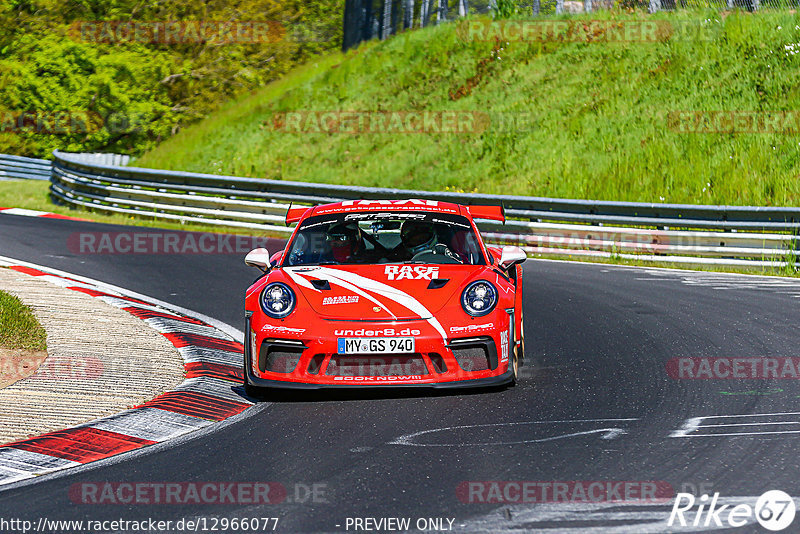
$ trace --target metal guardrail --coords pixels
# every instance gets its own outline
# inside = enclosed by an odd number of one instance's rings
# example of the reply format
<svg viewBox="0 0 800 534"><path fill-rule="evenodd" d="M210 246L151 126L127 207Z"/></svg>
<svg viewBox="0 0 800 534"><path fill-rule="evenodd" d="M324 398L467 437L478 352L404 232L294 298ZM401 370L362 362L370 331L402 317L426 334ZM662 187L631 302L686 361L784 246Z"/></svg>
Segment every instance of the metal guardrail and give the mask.
<svg viewBox="0 0 800 534"><path fill-rule="evenodd" d="M47 160L10 155L0 154L0 181L5 180L27 179L42 180L49 180L51 173L51 162Z"/></svg>
<svg viewBox="0 0 800 534"><path fill-rule="evenodd" d="M52 172L52 162L48 160L18 156L4 154L0 154L0 181L5 180L30 179L37 180L50 180ZM106 165L123 166L129 162L131 156L111 153L74 153L70 156L86 162Z"/></svg>
<svg viewBox="0 0 800 534"><path fill-rule="evenodd" d="M310 205L347 199L377 199L422 198L466 204L504 205L507 217L506 224L479 220L480 229L489 242L521 245L529 254L631 257L662 262L763 266L794 264L800 229L800 208L684 205L559 199L362 187L225 176L107 165L84 160L76 155L55 151L51 181L51 193L56 201L96 210L286 233L292 230L282 223L290 203Z"/></svg>

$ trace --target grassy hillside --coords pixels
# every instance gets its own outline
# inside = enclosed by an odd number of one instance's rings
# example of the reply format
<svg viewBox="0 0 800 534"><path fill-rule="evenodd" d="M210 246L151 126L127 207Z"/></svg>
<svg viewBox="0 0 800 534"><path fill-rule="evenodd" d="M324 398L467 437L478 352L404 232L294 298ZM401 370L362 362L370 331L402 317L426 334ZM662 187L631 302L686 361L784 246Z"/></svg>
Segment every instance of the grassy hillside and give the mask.
<svg viewBox="0 0 800 534"><path fill-rule="evenodd" d="M655 42L478 42L462 39L455 23L406 33L380 43L369 43L345 55L333 54L244 99L227 104L223 111L185 130L144 155L137 163L143 166L280 179L441 190L446 189L559 197L664 202L781 205L800 204L800 136L796 130L776 133L684 133L671 124L676 112L710 110L756 112L800 110L800 57L786 47L800 42L800 18L791 13L723 14L716 12L659 14L655 19L704 29L705 39L663 37ZM491 118L505 112L518 119L516 126L499 127L495 121L485 132L465 133L287 133L275 129L275 113L294 110L347 111L386 111L455 110L488 113ZM601 12L592 17L626 22L648 17L637 13Z"/></svg>

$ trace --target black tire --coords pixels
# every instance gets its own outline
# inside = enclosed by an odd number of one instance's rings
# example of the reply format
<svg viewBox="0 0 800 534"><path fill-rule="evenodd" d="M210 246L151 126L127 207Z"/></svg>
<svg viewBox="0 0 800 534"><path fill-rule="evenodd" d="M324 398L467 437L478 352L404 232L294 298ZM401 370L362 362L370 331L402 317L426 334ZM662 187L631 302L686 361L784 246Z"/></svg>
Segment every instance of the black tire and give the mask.
<svg viewBox="0 0 800 534"><path fill-rule="evenodd" d="M522 267L518 265L519 272L517 273L516 280L517 289L521 295L520 319L519 340L519 345L517 345L518 368L525 365L524 329L524 308L525 304L523 282Z"/></svg>
<svg viewBox="0 0 800 534"><path fill-rule="evenodd" d="M517 383L518 379L518 375L519 363L517 352L517 348L515 345L509 364L509 369L512 370L512 375L510 380L507 387L514 387Z"/></svg>

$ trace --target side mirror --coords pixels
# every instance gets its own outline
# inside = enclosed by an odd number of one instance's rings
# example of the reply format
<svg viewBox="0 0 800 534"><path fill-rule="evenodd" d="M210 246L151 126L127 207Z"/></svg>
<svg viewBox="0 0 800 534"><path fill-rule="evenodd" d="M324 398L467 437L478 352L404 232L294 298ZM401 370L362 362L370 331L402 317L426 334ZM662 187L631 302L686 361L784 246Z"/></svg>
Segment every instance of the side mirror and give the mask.
<svg viewBox="0 0 800 534"><path fill-rule="evenodd" d="M502 269L507 270L513 266L524 262L527 258L527 254L520 247L514 246L504 246L501 250L501 255L499 264Z"/></svg>
<svg viewBox="0 0 800 534"><path fill-rule="evenodd" d="M264 272L267 272L270 268L270 255L266 248L258 248L250 251L246 256L244 260L246 265L259 268Z"/></svg>

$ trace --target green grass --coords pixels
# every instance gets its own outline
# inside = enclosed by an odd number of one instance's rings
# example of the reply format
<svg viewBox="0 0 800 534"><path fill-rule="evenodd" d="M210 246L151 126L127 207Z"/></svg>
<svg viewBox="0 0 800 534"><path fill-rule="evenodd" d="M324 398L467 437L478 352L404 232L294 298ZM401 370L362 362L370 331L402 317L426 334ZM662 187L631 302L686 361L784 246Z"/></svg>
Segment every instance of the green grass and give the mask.
<svg viewBox="0 0 800 534"><path fill-rule="evenodd" d="M0 348L32 350L41 351L46 350L46 332L36 319L29 308L23 304L18 298L7 293L0 291Z"/></svg>
<svg viewBox="0 0 800 534"><path fill-rule="evenodd" d="M595 43L558 42L497 44L486 42L467 42L459 37L455 23L407 32L386 41L368 43L349 53L329 55L244 99L228 104L222 112L182 131L139 159L137 166L338 184L631 201L751 205L796 205L800 198L800 136L777 133L681 133L667 125L671 111L775 111L800 109L800 56L786 55L784 46L800 42L800 17L790 12L731 13L683 11L653 15L659 20L706 26L710 40L666 39L657 42ZM378 134L282 133L270 128L273 113L294 110L404 111L449 110L508 113L526 122L528 131L491 129L475 134ZM647 19L646 14L602 11L590 16L618 21ZM472 78L476 85L464 97L450 98Z"/></svg>

